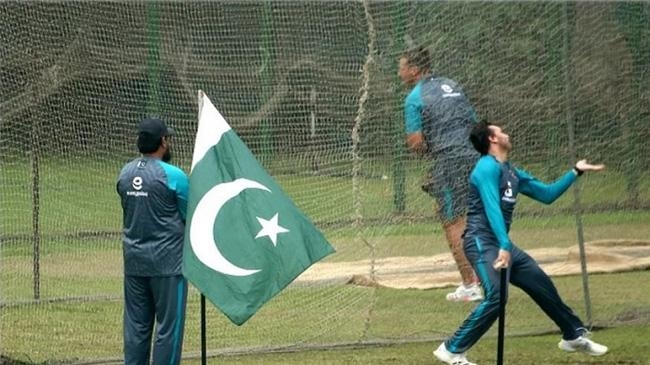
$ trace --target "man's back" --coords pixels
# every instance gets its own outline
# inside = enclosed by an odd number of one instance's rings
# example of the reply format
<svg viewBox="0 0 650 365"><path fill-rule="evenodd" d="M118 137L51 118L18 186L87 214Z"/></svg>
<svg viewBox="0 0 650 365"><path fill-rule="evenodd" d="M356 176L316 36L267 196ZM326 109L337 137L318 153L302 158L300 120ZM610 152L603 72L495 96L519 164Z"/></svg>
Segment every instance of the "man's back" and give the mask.
<svg viewBox="0 0 650 365"><path fill-rule="evenodd" d="M123 250L125 274L139 276L164 276L181 274L182 251L184 230L184 217L186 208L188 183L187 176L178 168L154 158L142 157L132 161L124 166L118 179L117 190L120 196L123 210Z"/></svg>
<svg viewBox="0 0 650 365"><path fill-rule="evenodd" d="M476 154L468 139L469 131L476 120L476 116L474 108L460 86L455 81L443 77L431 76L422 80L421 89L423 131L430 148L435 155L450 153L452 158L457 154L472 156Z"/></svg>

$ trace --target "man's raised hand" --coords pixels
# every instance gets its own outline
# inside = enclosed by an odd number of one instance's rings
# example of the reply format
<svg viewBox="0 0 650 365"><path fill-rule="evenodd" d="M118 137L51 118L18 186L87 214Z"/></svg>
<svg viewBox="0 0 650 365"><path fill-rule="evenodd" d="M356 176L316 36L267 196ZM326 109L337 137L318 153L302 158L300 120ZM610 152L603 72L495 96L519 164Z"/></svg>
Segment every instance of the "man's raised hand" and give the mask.
<svg viewBox="0 0 650 365"><path fill-rule="evenodd" d="M588 163L586 159L581 159L583 160L578 161L575 166L579 171L600 171L604 169L606 165L602 164L598 164L596 165Z"/></svg>

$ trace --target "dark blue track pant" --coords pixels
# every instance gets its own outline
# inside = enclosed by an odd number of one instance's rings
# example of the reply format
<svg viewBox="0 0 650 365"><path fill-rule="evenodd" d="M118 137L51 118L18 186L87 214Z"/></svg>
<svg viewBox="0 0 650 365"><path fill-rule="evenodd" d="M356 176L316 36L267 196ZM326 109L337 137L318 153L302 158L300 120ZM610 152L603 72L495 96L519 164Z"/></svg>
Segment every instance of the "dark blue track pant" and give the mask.
<svg viewBox="0 0 650 365"><path fill-rule="evenodd" d="M500 287L499 272L492 266L498 255L499 247L497 242L484 241L477 237L466 237L464 244L465 253L481 282L484 292L484 298L471 313L456 332L445 343L447 349L454 353L464 353L476 343L490 328L497 319L499 310L499 291ZM508 269L508 281L529 295L546 314L550 318L554 321L561 331L565 340L571 340L577 338L585 332L583 323L561 299L556 288L549 277L538 265L535 260L522 250L513 245L511 253L511 263Z"/></svg>
<svg viewBox="0 0 650 365"><path fill-rule="evenodd" d="M124 343L125 365L144 365L149 363L152 344L152 335L155 321L156 334L153 344L153 353L152 360L154 365L175 365L180 363L183 338L187 292L187 280L181 275L160 277L125 276L124 283L125 306L124 311Z"/></svg>

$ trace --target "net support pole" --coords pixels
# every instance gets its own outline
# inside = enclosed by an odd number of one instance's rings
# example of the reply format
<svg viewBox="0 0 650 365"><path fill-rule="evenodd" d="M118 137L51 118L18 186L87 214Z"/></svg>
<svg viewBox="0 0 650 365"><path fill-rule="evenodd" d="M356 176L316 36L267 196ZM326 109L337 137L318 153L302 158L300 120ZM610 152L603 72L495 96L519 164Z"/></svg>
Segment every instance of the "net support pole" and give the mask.
<svg viewBox="0 0 650 365"><path fill-rule="evenodd" d="M628 45L629 49L632 54L632 65L633 74L637 81L634 92L635 96L631 103L631 107L627 114L623 114L622 118L629 122L621 124L623 137L626 142L623 147L625 152L623 162L623 170L627 180L627 207L637 209L642 207L640 196L640 186L644 169L641 162L644 158L636 158L636 156L642 156L640 131L643 125L648 125L647 114L642 112L643 108L643 88L650 84L646 65L644 61L643 50L650 50L650 40L644 34L647 28L645 24L650 14L645 14L641 3L627 3L618 5L627 11L626 22L633 30L624 32L629 36Z"/></svg>
<svg viewBox="0 0 650 365"><path fill-rule="evenodd" d="M406 177L404 163L404 157L405 153L404 148L404 132L402 118L402 113L397 112L395 115L396 120L393 124L395 129L394 134L393 165L392 164L393 180L393 202L395 211L399 213L404 212L406 208L406 196L405 192L406 182ZM401 54L404 50L405 23L405 4L403 0L399 0L398 9L395 18L395 26L396 34L395 36L396 54ZM402 101L398 96L395 100L396 104L396 110L402 111ZM395 91L399 90L401 82L397 76L395 79ZM397 75L397 66L396 66L392 75ZM397 65L397 60L393 63Z"/></svg>
<svg viewBox="0 0 650 365"><path fill-rule="evenodd" d="M575 104L574 89L571 66L570 48L571 48L570 34L572 29L569 12L571 11L572 4L564 3L563 22L565 27L563 43L565 83L566 107L566 117L570 159L571 165L577 161L577 154L575 136L575 116L573 112L573 108ZM592 327L592 308L590 296L585 248L584 241L584 233L582 219L582 213L580 189L579 181L574 184L573 190L574 196L574 201L573 208L575 216L577 232L584 298L586 314L586 326Z"/></svg>
<svg viewBox="0 0 650 365"><path fill-rule="evenodd" d="M40 300L40 208L40 154L39 150L40 146L39 128L40 124L37 120L35 113L33 111L37 106L36 100L38 96L36 88L32 88L31 104L30 108L31 110L28 114L31 120L31 142L30 146L31 182L32 204L32 235L33 257L33 294L34 300Z"/></svg>
<svg viewBox="0 0 650 365"><path fill-rule="evenodd" d="M159 63L160 51L160 41L159 30L160 26L159 13L159 2L154 0L149 0L146 5L147 15L147 42L148 47L147 68L148 97L147 104L147 114L150 116L160 114L160 67Z"/></svg>
<svg viewBox="0 0 650 365"><path fill-rule="evenodd" d="M316 152L317 148L316 143L317 117L316 113L317 109L317 96L316 87L312 85L310 95L310 142L309 146L312 172L313 174L317 174L319 170L319 163Z"/></svg>
<svg viewBox="0 0 650 365"><path fill-rule="evenodd" d="M262 100L262 104L266 103L272 97L273 67L273 57L272 53L273 45L273 28L272 5L271 0L265 0L262 6L262 42L261 53L262 65L260 71L261 76ZM260 156L263 161L271 157L273 153L272 140L272 131L271 122L266 115L261 121L261 152Z"/></svg>
<svg viewBox="0 0 650 365"><path fill-rule="evenodd" d="M355 214L354 223L358 237L367 245L370 250L370 278L374 283L376 270L375 264L376 250L375 244L368 241L362 237L363 215L362 207L363 203L360 178L360 171L362 163L362 158L360 152L360 148L361 140L360 133L363 123L367 121L367 102L370 96L370 86L372 69L376 66L375 54L376 56L377 33L371 11L370 6L370 0L363 0L363 6L368 32L368 52L363 67L363 73L362 84L359 90L360 94L359 102L352 132L352 140L353 144L352 153L353 162L352 171L352 175L354 207ZM365 314L362 338L366 340L371 328L371 322L377 299L377 294L374 289Z"/></svg>

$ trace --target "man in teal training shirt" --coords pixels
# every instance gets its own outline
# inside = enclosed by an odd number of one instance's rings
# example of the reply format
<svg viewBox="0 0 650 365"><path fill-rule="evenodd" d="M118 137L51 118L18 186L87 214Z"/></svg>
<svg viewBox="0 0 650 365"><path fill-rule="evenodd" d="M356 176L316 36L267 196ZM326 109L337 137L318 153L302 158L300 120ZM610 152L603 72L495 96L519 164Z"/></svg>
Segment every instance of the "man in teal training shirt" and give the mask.
<svg viewBox="0 0 650 365"><path fill-rule="evenodd" d="M513 212L519 193L549 205L563 194L581 174L587 171L598 171L604 169L604 165L592 165L583 160L578 161L574 167L553 183L546 184L508 162L508 154L512 147L508 135L499 127L483 121L476 124L471 131L470 139L475 148L482 156L476 164L470 175L470 188L466 228L464 235L464 250L483 286L485 297L477 306L454 334L433 352L436 357L447 364L460 365L475 365L466 359L465 354L489 329L498 317L500 284L498 267L507 267L508 281L523 290L552 319L562 332L562 338L558 345L560 349L570 352L584 352L594 356L604 355L608 351L607 347L596 343L586 337L588 333L582 322L562 300L550 278L529 255L515 245L508 236Z"/></svg>
<svg viewBox="0 0 650 365"><path fill-rule="evenodd" d="M179 168L168 163L171 158L171 137L173 130L169 129L162 120L146 118L139 123L137 144L142 156L126 164L121 170L117 184L123 212L124 301L124 353L126 365L148 365L151 356L154 365L175 365L180 363L183 338L187 290L187 283L181 272L181 268L189 181L185 173ZM153 357L151 353L154 321L157 335L153 341Z"/></svg>
<svg viewBox="0 0 650 365"><path fill-rule="evenodd" d="M475 274L462 249L462 233L465 227L465 214L468 191L467 180L472 167L479 156L472 147L468 138L470 129L476 121L475 109L460 85L448 78L432 74L429 51L421 47L406 51L399 60L399 76L404 83L412 88L404 103L406 142L409 150L423 156L430 164L430 180L422 186L426 193L436 200L439 215L450 250L459 270L462 280L462 284L446 296L447 300L457 302L482 300L483 296Z"/></svg>

